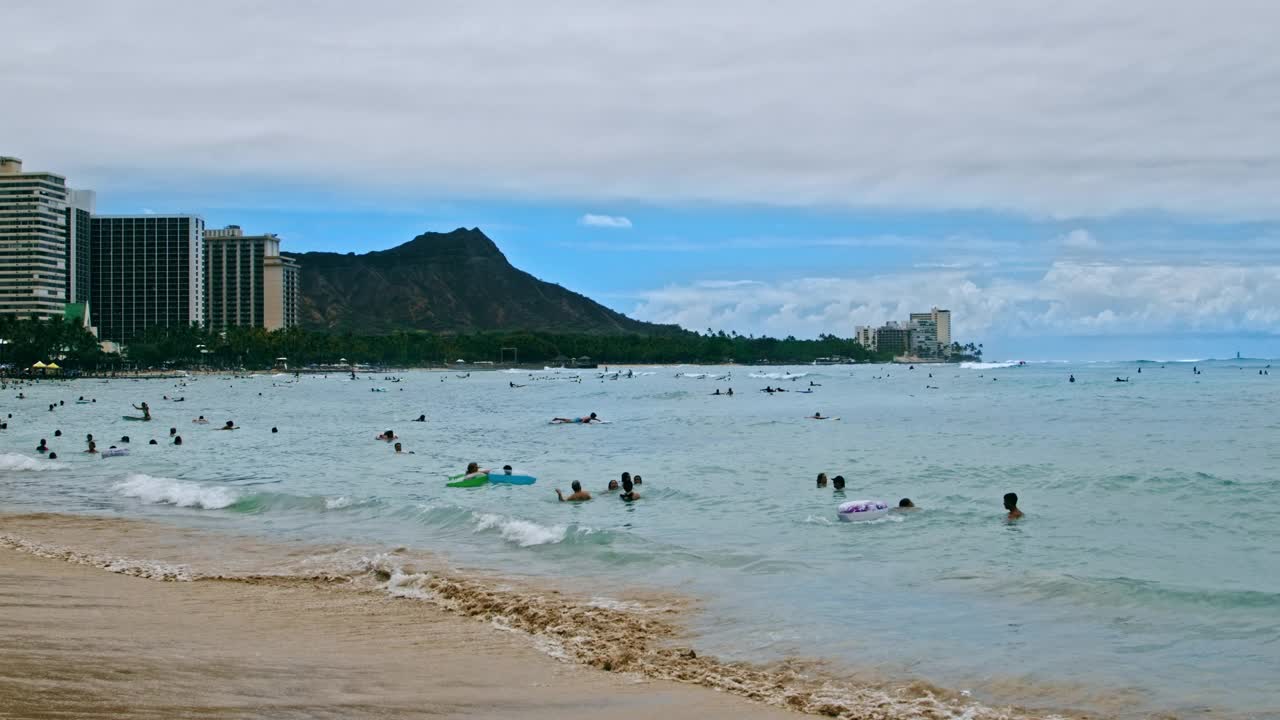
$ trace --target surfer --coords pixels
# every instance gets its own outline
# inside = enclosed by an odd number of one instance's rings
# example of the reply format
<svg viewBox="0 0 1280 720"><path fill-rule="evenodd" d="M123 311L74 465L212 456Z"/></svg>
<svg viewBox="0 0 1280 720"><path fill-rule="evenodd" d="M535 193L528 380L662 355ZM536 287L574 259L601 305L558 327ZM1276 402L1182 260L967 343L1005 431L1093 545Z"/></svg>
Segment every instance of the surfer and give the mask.
<svg viewBox="0 0 1280 720"><path fill-rule="evenodd" d="M235 430L240 428L235 425L232 420L227 420L223 427L219 428L221 430Z"/></svg>
<svg viewBox="0 0 1280 720"><path fill-rule="evenodd" d="M829 419L829 416L824 416L819 412L815 412L815 414L809 417L809 419L822 420Z"/></svg>
<svg viewBox="0 0 1280 720"><path fill-rule="evenodd" d="M424 422L426 421L425 416L425 414L420 414L420 416L416 419L412 421L414 422Z"/></svg>
<svg viewBox="0 0 1280 720"><path fill-rule="evenodd" d="M566 497L559 488L555 491L560 502L575 502L588 501L592 499L590 493L582 489L581 483L575 479L571 484L572 493Z"/></svg>
<svg viewBox="0 0 1280 720"><path fill-rule="evenodd" d="M137 405L133 405L134 409L139 410L143 412L143 420L148 421L152 420L149 406L147 402L143 401L140 406Z"/></svg>
<svg viewBox="0 0 1280 720"><path fill-rule="evenodd" d="M1017 505L1018 501L1018 497L1016 493L1009 492L1003 496L1003 502L1004 508L1008 511L1007 520L1015 520L1023 517L1024 513L1018 509Z"/></svg>
<svg viewBox="0 0 1280 720"><path fill-rule="evenodd" d="M587 417L567 418L556 417L550 421L554 424L588 424L592 422L604 422L599 419L596 413L592 412Z"/></svg>
<svg viewBox="0 0 1280 720"><path fill-rule="evenodd" d="M191 420L195 424L208 424L209 421L201 414L198 418Z"/></svg>

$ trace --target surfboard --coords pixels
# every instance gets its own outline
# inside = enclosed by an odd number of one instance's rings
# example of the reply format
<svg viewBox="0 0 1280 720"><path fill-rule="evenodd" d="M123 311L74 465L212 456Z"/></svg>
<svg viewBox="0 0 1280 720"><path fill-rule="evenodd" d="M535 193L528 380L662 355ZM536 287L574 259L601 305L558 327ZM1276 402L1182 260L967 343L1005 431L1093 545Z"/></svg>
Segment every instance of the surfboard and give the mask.
<svg viewBox="0 0 1280 720"><path fill-rule="evenodd" d="M446 487L457 488L463 488L478 487L489 483L489 475L482 473L477 473L472 475L453 476L452 482L446 483Z"/></svg>
<svg viewBox="0 0 1280 720"><path fill-rule="evenodd" d="M150 421L150 418L144 417L126 416L122 416L123 419L129 421Z"/></svg>

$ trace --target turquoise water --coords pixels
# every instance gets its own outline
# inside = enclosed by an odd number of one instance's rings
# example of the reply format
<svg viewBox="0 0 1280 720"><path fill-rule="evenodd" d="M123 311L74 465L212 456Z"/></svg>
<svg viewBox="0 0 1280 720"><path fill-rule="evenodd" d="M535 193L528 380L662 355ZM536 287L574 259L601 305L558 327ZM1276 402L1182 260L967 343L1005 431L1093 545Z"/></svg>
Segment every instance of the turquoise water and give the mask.
<svg viewBox="0 0 1280 720"><path fill-rule="evenodd" d="M459 563L513 572L584 578L591 588L648 587L681 591L704 599L692 622L700 646L728 657L761 660L790 655L829 658L855 672L920 677L995 701L1136 715L1157 711L1280 717L1275 681L1280 668L1280 448L1275 442L1280 376L1258 375L1267 362L1221 362L1173 363L939 367L635 368L634 378L600 379L596 372L408 372L402 379L259 375L255 378L51 383L4 391L0 411L14 415L0 439L0 510L115 514L257 533L277 539L405 545L442 552ZM849 479L844 499L911 499L923 510L869 523L836 523L838 495L813 483L819 470ZM472 460L539 476L537 485L447 489L442 483ZM623 469L644 476L641 501L626 505L604 490ZM105 446L127 433L132 455L106 459L79 453L89 431ZM558 504L554 492L578 478L598 499L582 505ZM551 426L549 417L595 412L612 423L598 426ZM52 469L27 460L43 436L62 457ZM1017 491L1026 519L1005 522L1000 496ZM375 434L392 427L413 455L396 456ZM152 404L155 423L121 420L142 399ZM165 444L170 425L185 438L181 448ZM735 388L734 398L709 395L716 388ZM243 429L217 432L227 418ZM840 420L807 420L816 410ZM793 391L767 396L766 384Z"/></svg>

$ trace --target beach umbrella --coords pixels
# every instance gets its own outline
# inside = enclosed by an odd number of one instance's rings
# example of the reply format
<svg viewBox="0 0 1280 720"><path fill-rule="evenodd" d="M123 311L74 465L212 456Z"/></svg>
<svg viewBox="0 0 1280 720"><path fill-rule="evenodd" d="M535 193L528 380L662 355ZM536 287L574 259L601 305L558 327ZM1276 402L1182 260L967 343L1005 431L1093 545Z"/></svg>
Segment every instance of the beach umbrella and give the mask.
<svg viewBox="0 0 1280 720"><path fill-rule="evenodd" d="M55 363L51 362L45 366L47 370L48 369L60 369L60 366Z"/></svg>
<svg viewBox="0 0 1280 720"><path fill-rule="evenodd" d="M46 364L41 361L37 361L36 363L32 365L32 368L37 369L42 369L46 367Z"/></svg>

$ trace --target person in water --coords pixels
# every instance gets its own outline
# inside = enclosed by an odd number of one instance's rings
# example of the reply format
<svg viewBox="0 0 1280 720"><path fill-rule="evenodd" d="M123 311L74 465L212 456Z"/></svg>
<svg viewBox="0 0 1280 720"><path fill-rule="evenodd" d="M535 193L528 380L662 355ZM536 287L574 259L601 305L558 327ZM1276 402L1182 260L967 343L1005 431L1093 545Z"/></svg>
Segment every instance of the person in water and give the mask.
<svg viewBox="0 0 1280 720"><path fill-rule="evenodd" d="M836 475L832 480L833 491L844 491L846 484L845 478L841 475Z"/></svg>
<svg viewBox="0 0 1280 720"><path fill-rule="evenodd" d="M576 480L571 483L572 494L565 496L559 488L555 491L560 502L575 502L588 501L592 499L590 493L582 489L581 483Z"/></svg>
<svg viewBox="0 0 1280 720"><path fill-rule="evenodd" d="M620 485L618 480L610 480L608 483L607 489L611 491L620 489Z"/></svg>
<svg viewBox="0 0 1280 720"><path fill-rule="evenodd" d="M733 396L734 394L732 387L728 388L726 395Z"/></svg>
<svg viewBox="0 0 1280 720"><path fill-rule="evenodd" d="M827 487L828 482L828 478L826 473L818 473L816 483L816 488L823 488Z"/></svg>
<svg viewBox="0 0 1280 720"><path fill-rule="evenodd" d="M559 417L553 418L551 422L555 424L588 424L592 422L602 422L598 417L596 413L592 412L589 416L576 418L563 418Z"/></svg>
<svg viewBox="0 0 1280 720"><path fill-rule="evenodd" d="M403 452L402 443L398 442L394 442L394 452L397 454L402 454Z"/></svg>
<svg viewBox="0 0 1280 720"><path fill-rule="evenodd" d="M49 460L56 460L58 456L56 452L49 452L48 457Z"/></svg>
<svg viewBox="0 0 1280 720"><path fill-rule="evenodd" d="M641 476L637 475L636 474L633 478L633 484L639 486L637 485L642 484L642 480Z"/></svg>
<svg viewBox="0 0 1280 720"><path fill-rule="evenodd" d="M240 428L234 424L233 420L227 420L223 427L219 430L235 430Z"/></svg>
<svg viewBox="0 0 1280 720"><path fill-rule="evenodd" d="M175 435L173 438L173 445L177 446L181 446L183 443L182 439L180 435Z"/></svg>
<svg viewBox="0 0 1280 720"><path fill-rule="evenodd" d="M503 474L509 476L513 474L513 470L512 466L508 464L503 466L502 471L503 469Z"/></svg>
<svg viewBox="0 0 1280 720"><path fill-rule="evenodd" d="M420 416L416 419L412 421L414 422L424 422L426 421L425 416L425 414L420 414Z"/></svg>
<svg viewBox="0 0 1280 720"><path fill-rule="evenodd" d="M175 436L176 436L176 428L172 427L171 427L169 431L169 434L171 438Z"/></svg>
<svg viewBox="0 0 1280 720"><path fill-rule="evenodd" d="M143 419L148 421L152 420L149 406L147 402L143 401L140 406L136 405L133 405L134 409L139 410L143 412Z"/></svg>
<svg viewBox="0 0 1280 720"><path fill-rule="evenodd" d="M209 421L201 414L198 418L191 420L195 424L208 424Z"/></svg>
<svg viewBox="0 0 1280 720"><path fill-rule="evenodd" d="M634 486L629 476L624 473L622 481L622 488L623 492L618 496L623 500L629 502L640 499L640 494L634 491Z"/></svg>
<svg viewBox="0 0 1280 720"><path fill-rule="evenodd" d="M815 415L810 416L810 419L820 420L824 420L829 418L827 416L823 416L820 411L813 414Z"/></svg>
<svg viewBox="0 0 1280 720"><path fill-rule="evenodd" d="M62 432L60 429L56 429L54 433L55 437L60 437L62 436Z"/></svg>
<svg viewBox="0 0 1280 720"><path fill-rule="evenodd" d="M84 451L90 454L97 453L96 443L92 441L88 442L88 448Z"/></svg>
<svg viewBox="0 0 1280 720"><path fill-rule="evenodd" d="M47 445L47 440L42 438L37 446L36 450L41 453L48 453L49 449Z"/></svg>
<svg viewBox="0 0 1280 720"><path fill-rule="evenodd" d="M399 439L390 428L383 433L378 435L375 439L390 442Z"/></svg>
<svg viewBox="0 0 1280 720"><path fill-rule="evenodd" d="M1009 492L1003 496L1003 502L1004 508L1008 511L1007 520L1015 520L1023 517L1024 513L1018 509L1017 505L1018 501L1018 497L1016 493Z"/></svg>
<svg viewBox="0 0 1280 720"><path fill-rule="evenodd" d="M905 512L919 510L909 498L902 498L899 502L896 511Z"/></svg>

